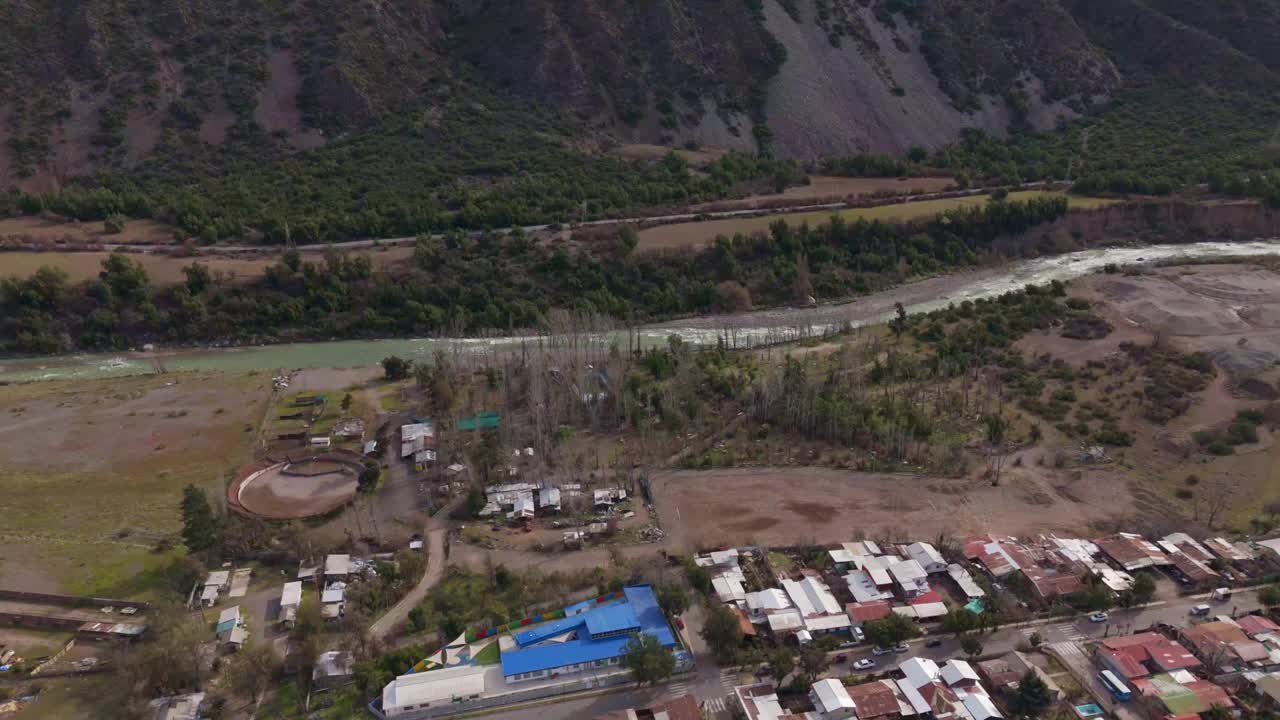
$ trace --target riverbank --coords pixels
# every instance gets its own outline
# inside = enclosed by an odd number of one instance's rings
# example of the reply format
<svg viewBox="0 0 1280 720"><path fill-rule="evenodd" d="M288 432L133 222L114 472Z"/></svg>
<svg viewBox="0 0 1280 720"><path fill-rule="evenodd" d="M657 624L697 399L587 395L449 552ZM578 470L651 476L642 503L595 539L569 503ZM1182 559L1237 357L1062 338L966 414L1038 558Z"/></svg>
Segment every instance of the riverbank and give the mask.
<svg viewBox="0 0 1280 720"><path fill-rule="evenodd" d="M671 334L697 345L713 344L722 338L737 348L824 334L846 327L873 325L886 321L900 302L909 313L927 311L966 300L995 296L1028 284L1042 284L1054 280L1067 280L1100 270L1109 263L1118 265L1200 259L1221 256L1255 257L1280 254L1280 239L1241 242L1206 242L1176 245L1100 248L1011 263L1003 266L948 274L906 284L845 303L807 308L787 307L684 319L645 326L637 330L589 333L574 336L574 342L650 346L665 343ZM345 368L374 366L389 354L419 361L428 360L437 350L462 353L507 351L529 344L563 342L567 337L541 336L443 339L421 338L313 342L234 348L177 350L160 353L111 353L0 360L0 381L16 382L51 379L104 377L191 370L267 371L286 368Z"/></svg>

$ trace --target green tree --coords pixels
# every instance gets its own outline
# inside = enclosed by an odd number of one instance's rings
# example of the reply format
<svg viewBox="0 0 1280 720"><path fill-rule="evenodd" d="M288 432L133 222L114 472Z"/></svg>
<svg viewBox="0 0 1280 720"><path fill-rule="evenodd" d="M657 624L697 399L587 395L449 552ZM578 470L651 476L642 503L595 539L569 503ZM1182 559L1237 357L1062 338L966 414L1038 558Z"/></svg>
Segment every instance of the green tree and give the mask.
<svg viewBox="0 0 1280 720"><path fill-rule="evenodd" d="M626 645L621 665L629 670L638 684L645 685L655 685L670 677L675 667L675 656L661 645L655 636L645 633L639 633Z"/></svg>
<svg viewBox="0 0 1280 720"><path fill-rule="evenodd" d="M624 224L619 232L619 236L624 254L629 254L634 251L638 244L638 234L633 226Z"/></svg>
<svg viewBox="0 0 1280 720"><path fill-rule="evenodd" d="M1258 590L1257 595L1258 601L1266 607L1272 607L1280 605L1280 588L1275 585L1268 585Z"/></svg>
<svg viewBox="0 0 1280 720"><path fill-rule="evenodd" d="M113 235L122 233L127 225L128 219L125 215L118 213L112 213L105 218L104 225L104 233L108 235Z"/></svg>
<svg viewBox="0 0 1280 720"><path fill-rule="evenodd" d="M881 619L869 621L864 624L864 632L869 643L876 647L883 648L890 648L919 634L919 629L914 621L902 615L893 613Z"/></svg>
<svg viewBox="0 0 1280 720"><path fill-rule="evenodd" d="M769 671L776 684L780 685L785 679L795 668L795 659L792 653L787 648L779 646L769 657Z"/></svg>
<svg viewBox="0 0 1280 720"><path fill-rule="evenodd" d="M1134 604L1144 604L1150 602L1154 596L1156 589L1156 584L1150 573L1139 573L1134 579L1132 590L1132 597Z"/></svg>
<svg viewBox="0 0 1280 720"><path fill-rule="evenodd" d="M484 494L479 487L472 486L468 492L466 503L467 511L470 517L478 517L480 512L486 505L486 499Z"/></svg>
<svg viewBox="0 0 1280 720"><path fill-rule="evenodd" d="M941 627L944 632L951 634L957 638L977 627L977 615L964 608L955 608L948 611L941 619Z"/></svg>
<svg viewBox="0 0 1280 720"><path fill-rule="evenodd" d="M408 377L412 369L412 363L404 359L397 356L388 356L381 361L385 378L390 381L397 381L402 380Z"/></svg>
<svg viewBox="0 0 1280 720"><path fill-rule="evenodd" d="M703 629L700 634L710 647L722 664L730 663L735 657L743 638L743 632L737 616L726 606L718 604L709 610Z"/></svg>
<svg viewBox="0 0 1280 720"><path fill-rule="evenodd" d="M812 683L829 667L830 663L829 657L823 649L811 646L802 651L800 658L800 666L809 684Z"/></svg>
<svg viewBox="0 0 1280 720"><path fill-rule="evenodd" d="M113 252L101 263L102 269L99 273L99 277L111 290L114 297L126 301L137 301L145 298L149 291L149 282L147 274L141 264L118 252Z"/></svg>
<svg viewBox="0 0 1280 720"><path fill-rule="evenodd" d="M1016 715L1027 718L1040 718L1042 714L1051 704L1052 700L1049 689L1046 684L1034 670L1028 670L1019 680L1017 689L1010 701L1010 709Z"/></svg>
<svg viewBox="0 0 1280 720"><path fill-rule="evenodd" d="M219 525L204 490L188 484L184 489L181 504L181 511L183 522L182 532L183 542L191 553L198 554L213 550L217 544L219 535Z"/></svg>
<svg viewBox="0 0 1280 720"><path fill-rule="evenodd" d="M212 285L212 276L207 266L202 263L196 262L192 264L184 267L183 270L186 280L185 284L189 292L194 296L198 296Z"/></svg>
<svg viewBox="0 0 1280 720"><path fill-rule="evenodd" d="M983 645L979 639L975 636L966 636L961 639L961 649L967 656L974 657L980 655L983 650Z"/></svg>
<svg viewBox="0 0 1280 720"><path fill-rule="evenodd" d="M688 595L682 586L672 583L665 583L658 588L658 602L661 608L668 618L673 618L685 612L688 608L690 603Z"/></svg>

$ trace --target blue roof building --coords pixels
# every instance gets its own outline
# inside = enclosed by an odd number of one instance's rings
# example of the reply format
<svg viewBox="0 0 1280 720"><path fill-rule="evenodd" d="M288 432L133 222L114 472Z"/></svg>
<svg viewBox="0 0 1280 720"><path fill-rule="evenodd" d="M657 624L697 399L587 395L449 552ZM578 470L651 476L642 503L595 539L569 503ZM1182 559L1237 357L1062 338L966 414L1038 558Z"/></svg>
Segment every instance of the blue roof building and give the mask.
<svg viewBox="0 0 1280 720"><path fill-rule="evenodd" d="M598 605L586 611L513 635L519 648L502 654L500 660L507 683L581 672L585 670L618 665L627 645L637 633L653 635L663 647L675 648L677 641L650 585L624 587L623 599Z"/></svg>

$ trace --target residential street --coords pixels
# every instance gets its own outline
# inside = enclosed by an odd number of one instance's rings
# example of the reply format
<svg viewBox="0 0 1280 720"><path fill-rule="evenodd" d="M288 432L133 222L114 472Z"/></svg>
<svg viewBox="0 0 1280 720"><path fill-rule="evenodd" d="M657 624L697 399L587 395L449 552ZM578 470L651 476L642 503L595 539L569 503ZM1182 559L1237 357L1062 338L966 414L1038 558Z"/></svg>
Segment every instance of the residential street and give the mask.
<svg viewBox="0 0 1280 720"><path fill-rule="evenodd" d="M665 686L616 692L603 695L494 713L484 716L501 720L538 720L590 718L614 710L644 706L690 693L706 704L710 717L728 718L728 697L739 680L735 673L722 671L705 651L695 629L700 627L701 607L692 609L684 617L698 664L697 673L674 679ZM1240 590L1226 603L1211 603L1203 596L1192 596L1130 610L1118 609L1111 611L1109 623L1091 623L1084 615L1074 618L1056 618L1025 627L1004 628L983 637L984 655L997 655L1014 650L1036 632L1040 633L1043 644L1093 641L1108 635L1124 634L1145 629L1157 623L1185 624L1190 621L1189 608L1202 603L1212 604L1214 615L1244 614L1260 607L1254 591ZM912 641L910 653L876 656L865 646L832 654L846 657L842 663L832 665L826 676L845 677L852 674L851 664L860 658L870 657L877 661L877 670L883 671L914 655L939 660L963 656L958 641L948 636L939 647L926 648L924 637Z"/></svg>

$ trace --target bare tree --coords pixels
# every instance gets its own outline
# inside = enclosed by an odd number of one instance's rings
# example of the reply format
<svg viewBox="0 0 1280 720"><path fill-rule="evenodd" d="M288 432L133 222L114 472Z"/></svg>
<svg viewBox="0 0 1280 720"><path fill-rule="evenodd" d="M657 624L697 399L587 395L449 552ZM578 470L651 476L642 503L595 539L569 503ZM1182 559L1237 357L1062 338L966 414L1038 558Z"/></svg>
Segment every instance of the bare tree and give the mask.
<svg viewBox="0 0 1280 720"><path fill-rule="evenodd" d="M1199 520L1202 508L1204 513L1203 520L1210 529L1214 528L1215 522L1225 510L1229 508L1240 487L1240 481L1239 477L1219 476L1202 484L1201 489L1196 495L1196 516Z"/></svg>

